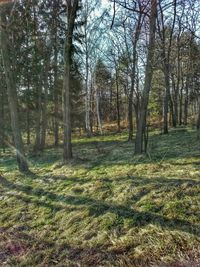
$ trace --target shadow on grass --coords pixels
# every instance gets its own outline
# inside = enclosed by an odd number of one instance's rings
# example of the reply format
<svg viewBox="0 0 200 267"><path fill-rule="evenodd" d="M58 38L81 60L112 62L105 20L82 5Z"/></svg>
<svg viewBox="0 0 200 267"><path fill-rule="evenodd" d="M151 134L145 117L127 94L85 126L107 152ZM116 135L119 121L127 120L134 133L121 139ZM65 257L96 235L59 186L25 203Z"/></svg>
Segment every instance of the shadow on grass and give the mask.
<svg viewBox="0 0 200 267"><path fill-rule="evenodd" d="M104 168L118 165L122 166L128 164L132 165L139 164L147 164L158 163L168 161L175 165L185 165L185 163L179 163L173 162L173 159L186 159L192 157L200 157L200 141L199 144L195 137L195 132L170 132L169 135L165 135L155 134L149 137L149 152L148 156L136 157L134 155L134 144L126 141L126 137L124 135L120 136L120 140L117 141L118 135L110 135L114 140L108 140L107 137L96 137L89 139L77 141L73 144L75 159L69 163L70 167L77 167L81 166L89 171L100 167ZM55 163L62 160L62 150L58 148L54 149L46 150L38 156L29 155L28 159L30 162L30 166L34 167L43 168L51 166ZM0 161L0 167L5 171L12 171L16 166L15 157L7 159L5 158ZM198 163L190 163L196 167L200 164Z"/></svg>
<svg viewBox="0 0 200 267"><path fill-rule="evenodd" d="M63 181L65 182L65 186L73 184L76 184L81 185L91 181L91 179L89 178L83 178L73 177L69 177L65 175L53 175L55 174L44 175L40 176L33 172L30 171L27 173L30 178L34 180L35 178L35 180L39 179L45 182L46 183L50 183L58 181Z"/></svg>
<svg viewBox="0 0 200 267"><path fill-rule="evenodd" d="M73 262L75 264L70 264L70 266L79 266L83 264L85 266L102 266L102 261L114 262L117 260L117 256L114 252L98 247L88 247L84 246L84 248L76 246L74 246L68 242L62 243L56 242L49 239L40 238L40 236L35 236L32 234L24 233L24 229L18 228L13 229L2 227L0 230L0 240L1 244L0 261L0 266L5 266L5 262L9 262L9 266L30 266L30 261L32 266L54 266L61 262L64 264L58 266L66 266L66 261L67 259ZM28 263L25 261L28 260Z"/></svg>
<svg viewBox="0 0 200 267"><path fill-rule="evenodd" d="M62 209L62 203L66 205L72 205L71 209L78 208L85 208L89 211L89 215L96 217L101 216L106 213L109 212L115 213L119 219L132 219L132 225L137 227L144 226L150 224L155 224L168 229L184 231L197 236L200 237L200 227L192 224L185 220L179 219L170 219L161 215L155 213L149 212L140 212L136 210L132 209L130 205L121 205L91 198L86 196L60 195L38 188L35 189L30 186L26 185L15 184L9 181L5 177L0 176L0 184L4 187L15 190L21 193L23 192L27 196L17 196L22 200L26 202L30 201L31 203L32 201L37 205L46 206L52 210L56 211L56 209ZM42 202L38 199L42 196L45 196L48 203ZM186 181L195 185L199 185L200 183L191 180ZM181 183L186 182L174 179L173 183L177 182ZM136 198L136 202L144 195L142 194ZM28 199L30 196L38 198L33 200L30 198ZM66 206L64 206L63 209L64 211ZM55 204L51 202L57 202ZM156 179L154 182L157 183Z"/></svg>

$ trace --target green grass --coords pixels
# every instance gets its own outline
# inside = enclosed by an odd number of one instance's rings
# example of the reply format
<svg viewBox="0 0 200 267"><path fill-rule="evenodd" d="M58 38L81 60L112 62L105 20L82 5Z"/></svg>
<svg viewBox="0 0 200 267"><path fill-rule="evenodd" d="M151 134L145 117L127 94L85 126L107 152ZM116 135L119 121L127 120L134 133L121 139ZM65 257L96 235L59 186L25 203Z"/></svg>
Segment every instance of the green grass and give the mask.
<svg viewBox="0 0 200 267"><path fill-rule="evenodd" d="M87 138L74 138L74 159L67 165L62 165L62 149L48 149L39 156L28 156L32 172L26 175L18 172L14 158L10 150L0 161L0 266L118 266L200 266L200 144L197 140L195 132L189 129L185 131L173 131L168 136L156 134L151 134L149 142L149 152L147 156L134 156L134 144L126 141L127 135L121 134Z"/></svg>

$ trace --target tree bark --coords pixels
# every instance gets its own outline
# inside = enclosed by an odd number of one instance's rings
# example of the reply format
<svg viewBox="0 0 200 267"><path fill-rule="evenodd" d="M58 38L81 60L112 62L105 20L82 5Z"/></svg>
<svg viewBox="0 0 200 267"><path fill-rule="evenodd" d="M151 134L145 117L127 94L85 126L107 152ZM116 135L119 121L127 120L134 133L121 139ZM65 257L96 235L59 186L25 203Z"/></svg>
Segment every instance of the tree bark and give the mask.
<svg viewBox="0 0 200 267"><path fill-rule="evenodd" d="M41 141L40 142L41 134L41 128L42 112L42 89L37 83L36 87L37 85L37 105L36 114L35 121L36 119L35 133L35 137L34 152L36 152L40 151L40 147Z"/></svg>
<svg viewBox="0 0 200 267"><path fill-rule="evenodd" d="M187 75L186 82L185 94L184 105L184 125L186 126L188 122L188 101L189 103L188 97L188 93L189 89L188 91L189 87L188 89L189 85L189 78Z"/></svg>
<svg viewBox="0 0 200 267"><path fill-rule="evenodd" d="M118 78L117 69L116 72L116 86L117 92L115 93L117 93L116 97L116 101L117 117L117 127L119 133L121 131L121 127L120 122L121 124L120 108L120 102L119 89L119 85Z"/></svg>
<svg viewBox="0 0 200 267"><path fill-rule="evenodd" d="M100 110L99 101L100 103L99 99L99 97L100 99L98 90L96 87L96 106L97 120L98 129L99 129L101 136L103 132L102 129L102 124L100 114Z"/></svg>
<svg viewBox="0 0 200 267"><path fill-rule="evenodd" d="M131 91L128 97L128 141L132 141L133 137L133 92L131 88Z"/></svg>
<svg viewBox="0 0 200 267"><path fill-rule="evenodd" d="M3 64L6 78L6 82L8 95L8 99L11 118L11 126L13 134L14 140L14 144L16 152L16 156L19 170L22 171L28 171L28 165L25 156L20 127L18 112L17 91L14 73L12 70L12 64L11 60L12 56L9 52L13 50L9 42L9 38L8 27L6 27L7 23L6 19L6 15L4 13L3 7L0 7L0 15L1 19L0 23L1 27L1 44L3 60Z"/></svg>
<svg viewBox="0 0 200 267"><path fill-rule="evenodd" d="M44 75L47 76L47 77L45 77L44 88L44 100L42 108L41 124L40 141L40 149L41 151L45 148L46 140L47 121L47 110L48 94L48 81L47 81L48 79L47 73Z"/></svg>
<svg viewBox="0 0 200 267"><path fill-rule="evenodd" d="M59 117L58 115L59 111L59 104L58 81L58 54L56 45L55 44L54 53L54 142L55 146L58 146L59 142L59 121L58 123Z"/></svg>
<svg viewBox="0 0 200 267"><path fill-rule="evenodd" d="M200 139L200 102L198 105L198 113L196 126L197 128L197 138Z"/></svg>
<svg viewBox="0 0 200 267"><path fill-rule="evenodd" d="M153 62L155 43L156 20L157 14L157 0L151 0L151 4L150 25L150 34L147 59L145 74L145 81L143 93L141 103L141 110L140 110L138 126L136 135L135 146L135 153L140 155L143 151L144 139L146 128L147 109L149 100L149 95L151 87L151 83L153 74Z"/></svg>
<svg viewBox="0 0 200 267"><path fill-rule="evenodd" d="M4 110L4 91L2 86L1 90L0 103L1 110L0 121L0 142L2 149L3 153L5 153L5 125Z"/></svg>
<svg viewBox="0 0 200 267"><path fill-rule="evenodd" d="M75 1L68 0L67 2L66 0L67 10L67 19L68 21L67 30L64 47L64 69L63 90L63 108L64 130L64 137L63 152L63 156L64 162L68 161L68 160L72 159L72 153L71 132L72 132L71 125L71 81L70 77L71 71L71 62L72 46L73 34L75 23L76 15L78 7L78 0L73 0Z"/></svg>
<svg viewBox="0 0 200 267"><path fill-rule="evenodd" d="M91 87L89 85L89 67L88 58L87 43L86 46L86 71L85 88L85 94L86 92L85 101L85 125L87 136L90 137L91 135L91 127L90 112L90 108L91 92Z"/></svg>
<svg viewBox="0 0 200 267"><path fill-rule="evenodd" d="M183 101L183 85L180 90L179 103L179 123L180 127L182 124L182 120L183 110L183 105L182 107Z"/></svg>
<svg viewBox="0 0 200 267"><path fill-rule="evenodd" d="M27 145L30 145L31 141L30 140L30 114L29 103L30 99L29 101L30 86L29 82L28 80L27 91L27 99L26 97L27 104L26 113L27 111L26 118L26 125L27 141Z"/></svg>

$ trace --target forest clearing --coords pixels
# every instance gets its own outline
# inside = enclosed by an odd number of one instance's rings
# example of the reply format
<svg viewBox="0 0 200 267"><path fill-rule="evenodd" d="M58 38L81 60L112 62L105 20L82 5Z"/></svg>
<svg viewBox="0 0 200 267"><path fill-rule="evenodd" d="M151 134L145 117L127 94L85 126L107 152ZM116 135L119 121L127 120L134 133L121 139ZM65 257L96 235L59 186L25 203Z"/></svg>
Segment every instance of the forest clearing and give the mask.
<svg viewBox="0 0 200 267"><path fill-rule="evenodd" d="M0 0L0 267L195 267L200 267L200 29L200 0Z"/></svg>
<svg viewBox="0 0 200 267"><path fill-rule="evenodd" d="M200 266L200 218L199 214L200 194L200 144L196 139L196 131L190 129L180 131L170 132L169 136L161 135L157 133L152 134L149 141L153 146L148 156L133 156L133 145L126 141L126 134L119 134L88 138L74 138L74 159L67 165L61 165L62 149L49 148L38 157L29 156L31 174L23 174L18 171L12 154L8 151L7 155L0 163L1 176L0 181L0 190L1 194L0 209L1 224L0 233L0 265L11 266L140 266Z"/></svg>

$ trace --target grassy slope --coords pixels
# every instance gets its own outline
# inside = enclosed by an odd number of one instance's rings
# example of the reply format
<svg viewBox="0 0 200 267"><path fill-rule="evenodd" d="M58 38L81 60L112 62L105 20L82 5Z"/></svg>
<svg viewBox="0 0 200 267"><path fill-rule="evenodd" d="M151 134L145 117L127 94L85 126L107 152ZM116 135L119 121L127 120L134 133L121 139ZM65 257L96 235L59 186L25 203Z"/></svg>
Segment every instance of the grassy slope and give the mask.
<svg viewBox="0 0 200 267"><path fill-rule="evenodd" d="M18 172L13 157L8 155L0 161L1 172L0 189L0 266L125 266L196 266L200 266L200 146L193 131L173 132L168 136L152 135L150 139L150 151L148 157L137 157L133 155L133 144L126 142L126 135L120 135L74 140L74 154L76 159L67 166L58 165L62 155L62 150L49 149L39 157L30 157L32 174L25 175Z"/></svg>

